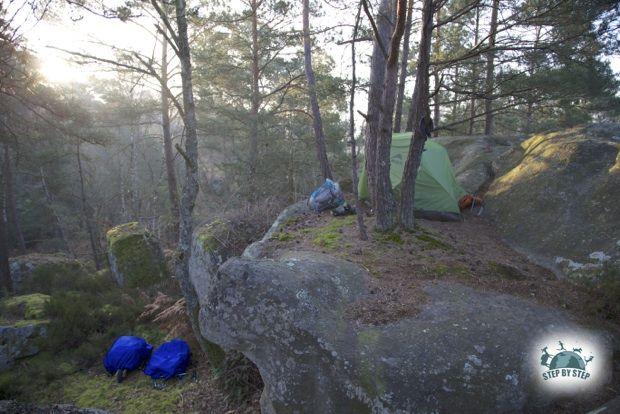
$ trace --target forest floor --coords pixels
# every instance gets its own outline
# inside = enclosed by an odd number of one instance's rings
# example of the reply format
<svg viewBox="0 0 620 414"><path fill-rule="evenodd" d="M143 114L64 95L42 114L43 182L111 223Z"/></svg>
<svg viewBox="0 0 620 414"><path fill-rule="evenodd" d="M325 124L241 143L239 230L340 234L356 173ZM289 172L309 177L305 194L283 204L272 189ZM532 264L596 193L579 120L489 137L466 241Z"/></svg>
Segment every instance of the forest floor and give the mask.
<svg viewBox="0 0 620 414"><path fill-rule="evenodd" d="M467 214L462 222L442 222L417 220L415 232L378 233L368 230L369 240L363 241L359 239L355 216L334 217L330 214L308 214L292 220L272 239L270 250L310 250L334 255L359 264L372 276L369 281L369 289L373 298L354 304L349 310L348 315L360 324L381 325L418 313L426 299L421 287L423 281L437 279L454 281L482 290L514 294L548 306L565 310L584 323L602 323L598 315L604 305L598 299L595 292L557 277L551 270L540 266L512 248L502 240L491 223L483 217ZM374 217L365 217L366 224L369 230L374 227ZM602 321L606 324L618 321Z"/></svg>

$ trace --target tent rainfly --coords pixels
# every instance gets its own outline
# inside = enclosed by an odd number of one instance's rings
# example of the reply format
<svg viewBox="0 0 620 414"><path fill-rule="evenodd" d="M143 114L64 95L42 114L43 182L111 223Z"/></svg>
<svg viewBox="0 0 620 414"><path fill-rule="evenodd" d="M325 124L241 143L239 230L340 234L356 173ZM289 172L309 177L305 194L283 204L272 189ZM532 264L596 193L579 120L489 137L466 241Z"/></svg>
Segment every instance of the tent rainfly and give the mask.
<svg viewBox="0 0 620 414"><path fill-rule="evenodd" d="M432 219L447 220L460 219L458 200L466 193L456 181L453 167L446 150L442 145L432 140L428 140L425 146L415 185L415 192L414 207L419 217ZM393 189L399 188L408 154L412 136L411 132L393 134L390 155L390 178ZM367 176L364 168L362 168L358 187L359 197L366 200L368 196Z"/></svg>

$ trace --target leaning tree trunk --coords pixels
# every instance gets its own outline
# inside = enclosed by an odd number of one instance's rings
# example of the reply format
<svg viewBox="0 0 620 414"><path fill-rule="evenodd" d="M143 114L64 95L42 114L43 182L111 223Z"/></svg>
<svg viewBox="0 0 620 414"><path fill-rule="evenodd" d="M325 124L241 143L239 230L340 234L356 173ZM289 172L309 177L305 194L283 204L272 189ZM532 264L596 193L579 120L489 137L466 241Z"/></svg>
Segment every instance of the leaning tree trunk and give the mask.
<svg viewBox="0 0 620 414"><path fill-rule="evenodd" d="M420 126L420 122L428 122L430 115L430 111L428 103L429 95L429 75L431 40L433 25L433 0L423 0L422 21L420 44L413 103L415 110L413 118L413 140L409 150L401 184L400 224L404 229L413 230L414 226L414 212L415 182L427 136Z"/></svg>
<svg viewBox="0 0 620 414"><path fill-rule="evenodd" d="M88 232L91 249L96 270L100 270L102 266L101 260L98 249L98 244L96 235L92 221L92 214L89 206L88 206L85 188L85 184L83 170L81 159L80 142L78 139L76 147L76 156L78 168L78 172L80 187L80 199L82 216Z"/></svg>
<svg viewBox="0 0 620 414"><path fill-rule="evenodd" d="M259 86L260 78L259 59L258 26L258 8L261 2L256 0L252 0L251 5L252 14L250 15L252 30L251 57L251 72L252 76L251 91L250 126L250 138L249 169L249 186L248 190L249 200L253 200L257 197L256 190L256 170L258 157L259 111L261 100Z"/></svg>
<svg viewBox="0 0 620 414"><path fill-rule="evenodd" d="M198 175L198 157L197 126L192 77L191 56L188 38L188 27L186 15L186 0L175 0L176 11L178 56L181 64L181 75L183 106L184 111L183 118L186 133L185 142L185 148L181 152L185 160L185 181L183 185L180 208L179 242L177 248L177 258L175 272L184 296L191 325L203 351L207 349L208 345L201 335L199 325L199 304L197 294L191 282L189 274L189 261L191 253L191 243L193 227L193 212L199 188Z"/></svg>
<svg viewBox="0 0 620 414"><path fill-rule="evenodd" d="M6 210L4 207L6 204L6 194L4 194L5 185L2 185L0 191L0 206L2 207L0 210L0 278L2 290L0 295L4 296L13 293L13 286L9 261L9 247L7 226L6 219ZM2 178L6 181L6 175Z"/></svg>
<svg viewBox="0 0 620 414"><path fill-rule="evenodd" d="M353 32L351 47L351 76L352 76L349 107L349 131L351 150L353 191L354 195L359 236L361 240L367 240L368 238L364 221L362 207L359 199L358 188L358 164L356 143L355 134L355 114L354 109L356 82L356 65L355 44L357 37L359 25L361 9L361 5L359 5Z"/></svg>
<svg viewBox="0 0 620 414"><path fill-rule="evenodd" d="M385 78L382 99L382 112L380 118L380 126L377 145L376 185L377 199L376 230L381 231L387 231L393 228L395 224L394 218L395 204L390 178L390 154L392 138L392 129L396 90L397 85L399 45L405 29L406 11L406 0L398 0L397 7L397 17L393 35L390 42L389 52L385 68Z"/></svg>
<svg viewBox="0 0 620 414"><path fill-rule="evenodd" d="M487 55L485 87L485 135L491 135L493 132L493 125L494 117L492 109L493 100L492 96L494 87L494 70L495 68L494 63L495 53L493 49L495 45L499 4L499 0L493 0L490 26L489 45L490 50Z"/></svg>
<svg viewBox="0 0 620 414"><path fill-rule="evenodd" d="M441 78L439 68L436 67L434 71L434 84L435 92L433 97L434 103L434 116L433 114L434 125L437 126L440 124L440 118L441 114L440 107L440 88ZM437 27L435 33L435 46L434 55L438 61L440 60L441 46L441 31L439 25L441 10L442 9L438 8L436 13L436 17ZM439 130L433 131L433 136L437 138Z"/></svg>
<svg viewBox="0 0 620 414"><path fill-rule="evenodd" d="M303 33L304 55L304 65L313 119L313 126L316 144L316 150L322 174L324 179L332 179L332 174L327 156L325 138L320 110L316 92L316 84L315 75L312 66L311 44L309 24L309 0L303 0Z"/></svg>
<svg viewBox="0 0 620 414"><path fill-rule="evenodd" d="M376 167L377 137L379 133L379 120L381 112L381 101L383 93L383 85L385 77L385 66L386 56L381 45L386 45L390 38L392 25L391 20L394 13L393 0L381 0L377 17L377 30L380 38L374 40L371 62L366 120L367 124L366 133L365 151L368 192L372 206L376 208Z"/></svg>
<svg viewBox="0 0 620 414"><path fill-rule="evenodd" d="M468 134L473 135L474 130L474 126L476 115L476 100L475 95L477 92L476 88L478 80L478 63L480 59L476 58L473 64L472 69L472 93L470 103L470 112L469 127ZM476 6L475 30L474 33L474 47L477 46L479 39L479 31L480 11L480 7Z"/></svg>
<svg viewBox="0 0 620 414"><path fill-rule="evenodd" d="M402 114L402 109L406 83L407 71L410 47L410 37L412 24L413 4L413 0L408 2L407 19L405 25L405 31L403 39L403 52L401 60L399 77L398 90L397 94L394 121L394 132L401 132Z"/></svg>
<svg viewBox="0 0 620 414"><path fill-rule="evenodd" d="M16 238L20 254L26 254L26 249L25 240L22 231L17 211L16 201L13 182L13 175L11 166L10 147L7 141L4 144L4 166L5 196L7 211L7 217L12 223Z"/></svg>
<svg viewBox="0 0 620 414"><path fill-rule="evenodd" d="M40 175L42 186L44 190L48 207L55 218L57 229L58 234L62 240L66 250L70 255L70 256L74 258L76 257L75 253L71 247L69 243L67 235L63 224L60 215L55 211L53 197L47 185L44 172L43 167L40 167Z"/></svg>
<svg viewBox="0 0 620 414"><path fill-rule="evenodd" d="M537 53L541 35L541 25L536 25L536 32L534 44L534 49L528 63L528 73L531 78L534 74L538 63ZM527 134L531 134L534 115L534 106L533 97L529 96L527 100L526 119L526 123L524 132Z"/></svg>
<svg viewBox="0 0 620 414"><path fill-rule="evenodd" d="M168 44L164 36L162 40L161 71L161 76L160 85L161 91L160 95L161 105L162 127L164 150L164 160L165 164L171 216L173 221L172 224L173 238L177 240L179 229L179 203L176 174L174 160L170 119L170 110L169 99L167 95L167 84L169 76L168 71L168 59L167 54ZM164 25L161 30L166 30Z"/></svg>

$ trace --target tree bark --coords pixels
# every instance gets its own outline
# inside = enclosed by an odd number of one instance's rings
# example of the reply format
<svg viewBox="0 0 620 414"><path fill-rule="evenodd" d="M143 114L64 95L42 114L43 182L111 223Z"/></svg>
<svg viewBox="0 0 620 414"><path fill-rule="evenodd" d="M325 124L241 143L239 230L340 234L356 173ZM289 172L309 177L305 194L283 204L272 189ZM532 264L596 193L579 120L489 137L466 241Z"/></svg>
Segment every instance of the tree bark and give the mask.
<svg viewBox="0 0 620 414"><path fill-rule="evenodd" d="M485 84L485 135L491 135L493 132L493 126L494 114L492 110L493 98L492 98L494 86L494 71L495 67L494 64L495 52L492 50L487 53L486 75ZM499 6L499 0L493 0L490 26L489 43L489 48L494 48L497 28L497 22Z"/></svg>
<svg viewBox="0 0 620 414"><path fill-rule="evenodd" d="M406 83L407 71L410 48L410 37L412 24L413 2L412 0L408 2L407 19L405 25L405 31L403 39L403 51L401 59L398 88L395 111L394 128L394 132L401 132L402 110Z"/></svg>
<svg viewBox="0 0 620 414"><path fill-rule="evenodd" d="M7 296L13 293L13 284L10 270L9 255L9 246L6 216L6 194L4 194L6 186L2 184L1 193L0 206L2 207L0 211L0 275L2 291L2 296ZM2 178L6 181L6 175Z"/></svg>
<svg viewBox="0 0 620 414"><path fill-rule="evenodd" d="M381 231L387 231L393 228L395 223L394 219L395 203L390 180L390 155L392 136L393 113L395 104L396 86L398 71L398 65L399 45L405 29L406 11L407 0L397 0L397 17L394 31L391 38L389 51L385 67L385 76L382 99L382 112L380 118L380 128L377 143L376 185L377 199L376 230Z"/></svg>
<svg viewBox="0 0 620 414"><path fill-rule="evenodd" d="M166 170L167 183L170 203L170 211L173 222L172 225L173 238L177 240L179 229L179 203L176 174L174 160L170 118L170 110L169 99L166 92L168 88L167 84L168 80L168 59L167 54L168 44L164 36L162 40L161 71L161 91L160 95L162 120L162 128L164 148L164 159ZM160 29L166 31L165 25Z"/></svg>
<svg viewBox="0 0 620 414"><path fill-rule="evenodd" d="M20 254L26 254L26 246L24 237L22 232L21 225L17 212L16 199L15 197L12 168L11 166L10 147L7 141L4 144L4 174L5 196L7 211L7 217L12 223L17 242L18 247Z"/></svg>
<svg viewBox="0 0 620 414"><path fill-rule="evenodd" d="M198 175L198 156L197 127L192 77L191 55L188 37L188 27L186 13L186 0L175 0L177 30L177 53L181 66L181 76L183 107L184 111L183 118L186 133L184 153L185 165L185 181L183 185L180 208L179 242L177 248L177 258L175 272L185 299L192 329L203 350L206 351L208 345L200 333L199 322L199 306L197 294L191 282L189 275L189 261L191 253L191 244L193 228L193 212L199 188Z"/></svg>
<svg viewBox="0 0 620 414"><path fill-rule="evenodd" d="M470 109L469 132L468 130L469 135L473 135L474 129L474 125L476 117L476 100L475 96L478 74L478 63L480 59L476 58L473 64L472 69L472 77L473 81L472 96L470 102ZM479 4L476 8L475 26L474 37L474 46L478 44L479 40L479 29L480 13L480 9Z"/></svg>
<svg viewBox="0 0 620 414"><path fill-rule="evenodd" d="M538 46L540 41L541 33L541 25L537 25L534 45L534 49L528 63L528 71L531 78L534 75L538 61L536 55ZM526 118L525 133L530 134L532 130L532 127L534 115L534 103L532 97L528 97L526 113Z"/></svg>
<svg viewBox="0 0 620 414"><path fill-rule="evenodd" d="M414 96L412 103L414 107L412 143L410 147L402 178L401 191L400 223L405 230L414 230L414 211L415 183L427 135L420 127L420 123L426 121L427 125L430 117L430 111L428 102L429 96L429 76L430 56L434 13L432 0L424 0L422 12L422 22L420 46L418 58Z"/></svg>
<svg viewBox="0 0 620 414"><path fill-rule="evenodd" d="M248 193L250 201L254 199L256 195L256 190L255 179L258 155L259 111L261 100L259 86L260 77L259 60L258 27L258 16L257 11L260 4L257 0L252 0L251 5L252 14L251 15L252 36L251 51L251 67L252 79L251 90L250 129L250 143L249 166L249 189Z"/></svg>
<svg viewBox="0 0 620 414"><path fill-rule="evenodd" d="M434 112L433 117L434 125L437 126L440 124L440 118L441 114L440 107L440 84L441 80L440 71L435 67L434 73L435 93L433 98L434 102ZM435 47L434 54L438 60L440 60L441 44L441 27L437 26L435 33ZM436 21L438 25L440 21L441 10L439 7L436 13ZM438 136L438 130L433 131L433 136L436 137Z"/></svg>
<svg viewBox="0 0 620 414"><path fill-rule="evenodd" d="M80 197L82 216L88 232L92 255L96 270L100 270L102 267L101 259L99 254L97 238L92 222L92 215L89 207L87 201L83 171L81 159L80 142L78 139L76 147L76 154L80 187Z"/></svg>
<svg viewBox="0 0 620 414"><path fill-rule="evenodd" d="M367 180L369 195L372 206L376 209L376 171L377 149L377 137L379 133L379 119L381 112L381 101L383 93L383 87L385 76L385 67L386 57L382 49L381 44L385 45L389 41L392 26L391 19L394 13L393 0L381 0L376 20L379 37L374 39L369 82L368 104L366 116L367 127L366 128L366 138L365 149Z"/></svg>
<svg viewBox="0 0 620 414"><path fill-rule="evenodd" d="M361 3L356 17L355 27L354 25L351 47L351 76L352 76L349 107L349 131L351 150L353 191L354 195L359 236L361 240L367 240L368 238L364 221L363 212L358 193L358 164L356 143L355 134L355 114L354 109L356 82L356 66L355 43L357 37L359 25L361 9Z"/></svg>
<svg viewBox="0 0 620 414"><path fill-rule="evenodd" d="M327 156L326 147L321 115L318 101L316 93L316 84L315 75L312 66L311 44L309 24L309 0L303 0L303 34L304 56L304 65L313 119L313 126L316 144L316 148L317 156L322 174L324 179L332 179L332 173Z"/></svg>
<svg viewBox="0 0 620 414"><path fill-rule="evenodd" d="M459 104L458 99L458 94L456 91L454 94L454 100L452 108L452 112L451 116L453 120L457 119L457 113ZM459 67L458 65L455 69L454 80L454 84L457 85L459 84L459 78L460 72Z"/></svg>
<svg viewBox="0 0 620 414"><path fill-rule="evenodd" d="M40 171L41 182L45 193L48 206L54 217L56 222L58 234L62 240L66 250L70 255L70 256L74 258L76 257L75 253L71 247L68 240L62 221L59 215L56 211L53 205L53 197L47 185L43 168L41 166Z"/></svg>

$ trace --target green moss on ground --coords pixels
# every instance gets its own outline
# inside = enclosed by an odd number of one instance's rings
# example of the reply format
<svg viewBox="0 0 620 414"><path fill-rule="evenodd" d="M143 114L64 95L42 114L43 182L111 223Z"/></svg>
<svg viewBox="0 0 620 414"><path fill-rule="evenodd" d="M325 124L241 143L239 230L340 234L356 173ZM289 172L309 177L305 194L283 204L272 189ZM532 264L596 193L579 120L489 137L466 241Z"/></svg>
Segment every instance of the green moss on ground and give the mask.
<svg viewBox="0 0 620 414"><path fill-rule="evenodd" d="M425 243L425 247L429 249L450 250L453 248L450 245L434 237L429 234L421 234L416 236L417 239Z"/></svg>
<svg viewBox="0 0 620 414"><path fill-rule="evenodd" d="M467 267L461 264L455 263L443 264L439 263L434 266L430 271L431 275L436 277L451 276L470 276L470 273Z"/></svg>
<svg viewBox="0 0 620 414"><path fill-rule="evenodd" d="M518 269L516 267L496 262L490 262L488 265L493 275L503 278L507 279L518 280L523 280L528 277Z"/></svg>
<svg viewBox="0 0 620 414"><path fill-rule="evenodd" d="M126 414L159 413L169 413L178 412L182 398L182 394L199 386L189 379L183 380L172 379L166 382L166 388L162 390L154 389L150 378L137 371L130 374L129 378L119 384L112 378L104 374L77 373L66 378L61 390L64 397L64 401L68 401L80 407L98 408Z"/></svg>
<svg viewBox="0 0 620 414"><path fill-rule="evenodd" d="M393 243L401 245L405 242L404 241L400 233L394 232L381 232L375 231L373 236L375 240L384 243Z"/></svg>

